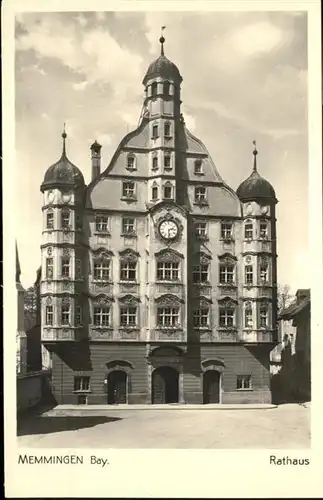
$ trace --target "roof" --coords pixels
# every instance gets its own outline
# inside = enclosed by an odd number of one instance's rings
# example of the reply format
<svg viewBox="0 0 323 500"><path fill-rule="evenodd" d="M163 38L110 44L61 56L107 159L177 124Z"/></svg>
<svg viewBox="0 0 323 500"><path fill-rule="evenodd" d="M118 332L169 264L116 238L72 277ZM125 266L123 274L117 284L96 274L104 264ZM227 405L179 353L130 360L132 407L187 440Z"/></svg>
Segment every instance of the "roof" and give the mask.
<svg viewBox="0 0 323 500"><path fill-rule="evenodd" d="M79 187L84 187L84 179L82 173L68 158L66 154L65 141L67 136L65 132L62 134L63 140L63 149L61 157L58 161L49 167L45 174L43 182L41 186L41 191L45 191L43 190L56 187L62 187L66 188L75 189Z"/></svg>
<svg viewBox="0 0 323 500"><path fill-rule="evenodd" d="M279 319L289 320L293 318L303 311L306 307L310 305L310 296L307 296L303 298L295 301L289 306L279 314Z"/></svg>
<svg viewBox="0 0 323 500"><path fill-rule="evenodd" d="M172 62L165 56L161 55L154 61L150 64L143 80L144 86L148 80L159 76L164 78L168 78L172 80L179 81L181 82L182 80L179 70L176 65Z"/></svg>

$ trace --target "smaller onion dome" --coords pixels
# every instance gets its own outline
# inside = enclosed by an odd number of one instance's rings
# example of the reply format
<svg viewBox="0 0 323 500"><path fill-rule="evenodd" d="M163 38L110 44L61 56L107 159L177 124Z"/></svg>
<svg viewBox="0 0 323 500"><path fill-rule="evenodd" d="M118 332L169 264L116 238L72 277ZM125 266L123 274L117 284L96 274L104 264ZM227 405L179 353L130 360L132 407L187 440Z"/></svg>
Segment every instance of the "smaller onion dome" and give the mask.
<svg viewBox="0 0 323 500"><path fill-rule="evenodd" d="M160 77L177 81L181 82L182 80L179 70L176 65L167 58L164 54L164 45L165 39L162 35L159 40L161 44L161 55L154 61L150 64L143 80L143 83L145 86L148 80L156 77Z"/></svg>
<svg viewBox="0 0 323 500"><path fill-rule="evenodd" d="M66 152L66 144L65 144L67 135L64 128L64 132L62 133L63 143L63 149L61 157L56 163L49 167L45 174L43 182L41 186L41 190L42 192L47 189L58 187L59 188L76 189L85 185L83 175L79 168L74 165L67 157Z"/></svg>
<svg viewBox="0 0 323 500"><path fill-rule="evenodd" d="M254 152L253 150L254 160L253 171L249 177L241 183L236 192L238 196L241 201L249 201L266 200L277 201L275 191L271 184L267 180L260 176L257 170L257 163L256 159L258 152L256 148L256 143L254 140Z"/></svg>

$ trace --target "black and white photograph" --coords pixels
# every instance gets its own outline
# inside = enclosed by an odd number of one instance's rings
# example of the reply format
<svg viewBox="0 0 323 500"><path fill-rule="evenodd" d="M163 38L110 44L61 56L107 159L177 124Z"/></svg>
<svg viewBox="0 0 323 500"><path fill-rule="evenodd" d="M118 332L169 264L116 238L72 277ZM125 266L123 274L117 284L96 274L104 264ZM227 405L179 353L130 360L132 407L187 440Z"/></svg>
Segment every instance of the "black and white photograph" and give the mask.
<svg viewBox="0 0 323 500"><path fill-rule="evenodd" d="M108 1L101 9L58 9L17 10L14 15L14 142L12 183L15 220L10 232L13 239L15 276L15 326L16 445L18 466L37 465L82 464L82 449L93 454L93 463L108 469L108 450L224 450L255 451L268 450L266 466L293 466L294 472L310 468L313 335L311 313L314 259L310 218L311 178L321 183L322 175L311 174L310 148L309 13L305 8L271 9L185 10L185 2L175 10L156 2L156 10L138 1L139 8L110 9ZM317 262L317 278L322 279L321 262ZM317 200L321 221L322 199Z"/></svg>

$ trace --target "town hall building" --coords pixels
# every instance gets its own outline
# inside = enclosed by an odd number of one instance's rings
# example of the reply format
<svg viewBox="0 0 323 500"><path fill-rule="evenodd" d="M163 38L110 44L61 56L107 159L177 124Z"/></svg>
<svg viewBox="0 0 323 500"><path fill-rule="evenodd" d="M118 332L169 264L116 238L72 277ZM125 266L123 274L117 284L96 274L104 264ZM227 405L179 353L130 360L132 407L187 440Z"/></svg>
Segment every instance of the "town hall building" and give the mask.
<svg viewBox="0 0 323 500"><path fill-rule="evenodd" d="M143 80L144 90L143 110L138 128L122 139L107 168L101 170L101 145L95 141L91 147L92 179L86 187L82 173L67 157L65 129L62 135L63 147L61 158L46 171L41 188L43 195L43 220L41 254L41 334L43 346L50 352L54 395L58 404L270 403L270 352L277 343L276 208L277 201L273 187L258 173L256 145L253 152L253 167L250 175L235 192L222 179L204 144L187 129L181 110L181 75L177 66L164 56L164 38L160 37L161 55L151 63Z"/></svg>

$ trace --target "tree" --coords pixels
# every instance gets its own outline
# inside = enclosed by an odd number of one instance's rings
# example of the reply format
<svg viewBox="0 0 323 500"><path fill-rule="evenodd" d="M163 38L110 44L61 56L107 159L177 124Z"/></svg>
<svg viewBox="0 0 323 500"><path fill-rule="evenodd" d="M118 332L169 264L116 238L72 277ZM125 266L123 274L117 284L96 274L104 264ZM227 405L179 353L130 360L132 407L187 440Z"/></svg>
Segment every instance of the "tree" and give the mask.
<svg viewBox="0 0 323 500"><path fill-rule="evenodd" d="M290 286L288 285L278 285L277 294L277 299L278 313L280 313L290 305L295 300L295 296L291 293Z"/></svg>

